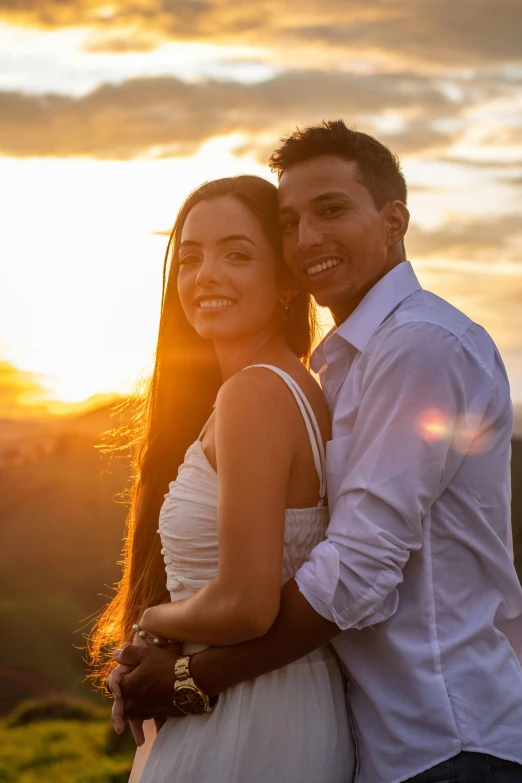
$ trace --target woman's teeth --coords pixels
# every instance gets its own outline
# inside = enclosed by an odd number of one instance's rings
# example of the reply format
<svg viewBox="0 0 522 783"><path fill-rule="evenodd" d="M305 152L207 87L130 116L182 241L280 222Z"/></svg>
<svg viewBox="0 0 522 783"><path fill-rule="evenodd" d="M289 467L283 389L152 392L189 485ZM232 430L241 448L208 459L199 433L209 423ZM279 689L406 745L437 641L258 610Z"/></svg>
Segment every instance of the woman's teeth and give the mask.
<svg viewBox="0 0 522 783"><path fill-rule="evenodd" d="M215 309L229 307L235 303L229 299L212 299L210 300L200 300L197 306L201 309Z"/></svg>
<svg viewBox="0 0 522 783"><path fill-rule="evenodd" d="M327 260L310 267L306 269L307 274L311 276L319 273L326 270L339 265L341 260L332 258Z"/></svg>

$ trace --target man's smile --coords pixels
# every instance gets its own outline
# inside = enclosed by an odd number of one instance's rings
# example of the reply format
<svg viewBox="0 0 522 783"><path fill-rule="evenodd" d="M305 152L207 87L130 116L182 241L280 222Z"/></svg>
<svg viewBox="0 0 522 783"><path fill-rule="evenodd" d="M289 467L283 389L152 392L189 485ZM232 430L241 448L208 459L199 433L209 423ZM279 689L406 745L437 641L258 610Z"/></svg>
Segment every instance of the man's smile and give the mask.
<svg viewBox="0 0 522 783"><path fill-rule="evenodd" d="M310 277L314 277L318 275L322 276L325 272L329 272L333 268L338 267L342 262L342 258L336 256L330 255L312 261L308 261L303 264L302 269L303 272Z"/></svg>

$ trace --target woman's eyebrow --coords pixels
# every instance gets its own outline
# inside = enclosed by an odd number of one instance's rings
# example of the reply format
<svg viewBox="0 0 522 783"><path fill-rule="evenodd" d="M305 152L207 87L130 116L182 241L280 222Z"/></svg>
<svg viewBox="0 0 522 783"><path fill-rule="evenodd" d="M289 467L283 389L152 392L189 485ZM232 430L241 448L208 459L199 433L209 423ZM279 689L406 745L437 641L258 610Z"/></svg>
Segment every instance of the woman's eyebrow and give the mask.
<svg viewBox="0 0 522 783"><path fill-rule="evenodd" d="M255 243L247 235L241 234L233 234L220 238L217 242L217 244L224 244L231 241L246 241L255 246ZM184 240L180 243L180 248L187 246L195 246L202 247L202 243L195 240L188 239Z"/></svg>
<svg viewBox="0 0 522 783"><path fill-rule="evenodd" d="M246 241L255 246L255 244L247 235L241 234L233 234L224 237L218 240L218 244L224 244L230 241Z"/></svg>

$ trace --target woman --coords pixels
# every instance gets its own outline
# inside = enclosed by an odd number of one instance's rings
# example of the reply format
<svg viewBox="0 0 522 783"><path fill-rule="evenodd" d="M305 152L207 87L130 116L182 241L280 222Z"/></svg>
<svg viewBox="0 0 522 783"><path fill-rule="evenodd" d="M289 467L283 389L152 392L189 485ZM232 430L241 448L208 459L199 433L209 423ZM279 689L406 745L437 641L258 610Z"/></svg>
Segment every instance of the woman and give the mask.
<svg viewBox="0 0 522 783"><path fill-rule="evenodd" d="M156 362L149 395L148 425L138 462L139 470L132 504L124 576L118 594L100 621L93 644L95 661L105 643L129 641L136 621L146 638L185 640L184 655L208 645L231 645L266 633L278 613L281 584L292 576L325 532L329 516L324 501L324 443L329 433L329 417L320 389L300 359L308 359L313 333L310 301L304 293L296 291L282 261L277 216L276 187L258 177L243 176L205 183L187 199L177 218L169 243L172 257L164 293ZM237 686L220 695L215 707L196 717L168 719L155 740L139 779L141 783L268 783L346 783L353 774L353 755L341 673L328 646L282 669ZM162 550L156 538L158 514ZM179 465L178 479L171 480Z"/></svg>

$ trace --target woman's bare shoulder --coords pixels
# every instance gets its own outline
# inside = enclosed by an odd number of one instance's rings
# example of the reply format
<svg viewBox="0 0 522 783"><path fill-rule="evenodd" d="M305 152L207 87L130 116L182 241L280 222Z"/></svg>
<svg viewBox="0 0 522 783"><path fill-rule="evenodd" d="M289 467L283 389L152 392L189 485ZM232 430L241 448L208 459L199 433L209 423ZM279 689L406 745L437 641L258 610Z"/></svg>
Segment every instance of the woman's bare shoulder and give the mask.
<svg viewBox="0 0 522 783"><path fill-rule="evenodd" d="M216 412L222 414L231 413L235 415L251 411L258 418L271 417L269 418L279 417L283 418L287 415L290 408L296 406L290 390L284 381L273 371L258 367L249 367L228 379L221 387L216 400Z"/></svg>
<svg viewBox="0 0 522 783"><path fill-rule="evenodd" d="M290 388L278 374L265 368L257 367L249 367L228 379L221 388L216 403L216 412L221 420L233 419L237 422L254 418L258 425L268 423L272 426L276 423L288 431L294 427L300 427L302 416ZM291 375L303 392L315 413L324 438L328 440L330 421L328 411L320 386L312 375L304 367Z"/></svg>

